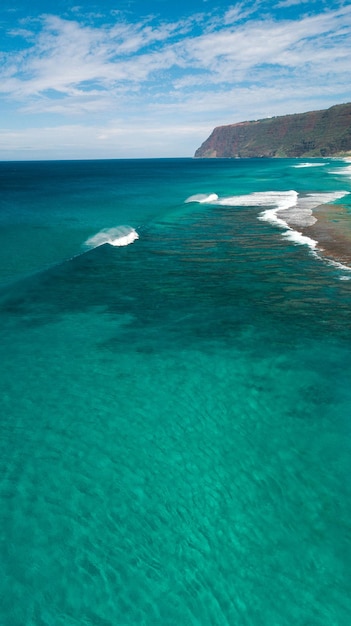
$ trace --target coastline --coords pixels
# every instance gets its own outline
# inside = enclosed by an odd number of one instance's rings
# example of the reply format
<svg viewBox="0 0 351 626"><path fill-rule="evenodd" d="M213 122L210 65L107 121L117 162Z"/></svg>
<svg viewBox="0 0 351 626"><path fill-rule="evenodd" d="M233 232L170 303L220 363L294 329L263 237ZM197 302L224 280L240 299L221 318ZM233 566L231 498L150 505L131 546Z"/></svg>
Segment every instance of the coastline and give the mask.
<svg viewBox="0 0 351 626"><path fill-rule="evenodd" d="M315 240L317 243L317 249L321 252L324 257L351 267L351 224L350 215L345 205L341 204L339 205L321 205L313 211L313 215L316 219L315 223L305 228L303 233Z"/></svg>
<svg viewBox="0 0 351 626"><path fill-rule="evenodd" d="M314 242L316 251L326 260L346 266L351 270L351 219L350 208L343 204L321 204L309 211L309 216L305 216L305 224L302 220L299 224L293 219L289 219L289 211L285 212L278 212L279 217L285 221L290 228L297 231L302 235L309 238ZM345 155L342 159L350 170L351 164L351 155Z"/></svg>
<svg viewBox="0 0 351 626"><path fill-rule="evenodd" d="M325 259L348 266L351 270L351 217L345 205L341 204L323 204L313 209L314 224L298 226L285 218L288 226L299 231L302 235L311 238L316 244L316 250Z"/></svg>

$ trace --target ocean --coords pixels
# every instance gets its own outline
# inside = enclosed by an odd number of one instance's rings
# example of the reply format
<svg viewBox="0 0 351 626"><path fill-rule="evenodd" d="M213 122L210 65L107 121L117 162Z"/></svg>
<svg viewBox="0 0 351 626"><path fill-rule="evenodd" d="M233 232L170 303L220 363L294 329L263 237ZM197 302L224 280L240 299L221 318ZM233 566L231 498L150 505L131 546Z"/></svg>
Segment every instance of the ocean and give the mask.
<svg viewBox="0 0 351 626"><path fill-rule="evenodd" d="M346 161L286 159L201 160L171 159L0 163L0 370L1 406L0 431L0 625L9 626L349 626L351 611L351 272L346 259L338 259L337 237L351 238L351 167ZM329 217L328 228L336 232L335 257L323 253L315 234L321 205Z"/></svg>

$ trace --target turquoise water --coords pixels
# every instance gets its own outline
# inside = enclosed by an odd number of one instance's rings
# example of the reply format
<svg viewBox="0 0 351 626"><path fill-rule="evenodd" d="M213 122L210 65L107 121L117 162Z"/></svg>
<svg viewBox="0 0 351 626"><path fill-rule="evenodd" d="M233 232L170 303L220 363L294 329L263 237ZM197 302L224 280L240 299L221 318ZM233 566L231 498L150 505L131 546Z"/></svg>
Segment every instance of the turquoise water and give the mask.
<svg viewBox="0 0 351 626"><path fill-rule="evenodd" d="M319 203L321 194L340 194L332 201L350 205L351 177L343 161L321 161L321 166L296 168L297 160L178 160L0 163L1 378L0 496L1 500L0 617L1 626L197 626L268 625L349 626L351 609L351 308L351 272L317 257L309 245L296 245L283 228L259 218L264 210L277 207L261 195L247 201L246 195L297 191L302 199L307 193ZM139 238L127 246L86 244L98 233L114 244L134 228ZM215 193L218 200L198 202ZM185 202L190 196L199 194L197 201Z"/></svg>

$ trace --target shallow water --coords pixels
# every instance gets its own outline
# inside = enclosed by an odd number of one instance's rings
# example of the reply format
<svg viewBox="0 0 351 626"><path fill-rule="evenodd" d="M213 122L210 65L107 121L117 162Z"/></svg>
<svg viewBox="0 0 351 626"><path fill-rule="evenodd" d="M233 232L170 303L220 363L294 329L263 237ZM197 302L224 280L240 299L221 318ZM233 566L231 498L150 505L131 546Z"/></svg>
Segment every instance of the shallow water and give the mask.
<svg viewBox="0 0 351 626"><path fill-rule="evenodd" d="M350 485L351 455L350 321L351 285L348 272L319 260L308 247L285 239L284 230L258 218L266 206L184 203L191 194L216 194L221 198L268 191L324 193L351 189L349 177L331 173L346 166L340 161L320 167L293 167L301 161L199 161L183 160L22 164L0 164L3 184L2 233L1 350L1 505L0 613L3 626L23 625L233 625L348 625L351 606L351 565ZM140 235L131 245L87 247L84 243L99 232L127 224ZM20 238L11 240L6 235L17 230Z"/></svg>

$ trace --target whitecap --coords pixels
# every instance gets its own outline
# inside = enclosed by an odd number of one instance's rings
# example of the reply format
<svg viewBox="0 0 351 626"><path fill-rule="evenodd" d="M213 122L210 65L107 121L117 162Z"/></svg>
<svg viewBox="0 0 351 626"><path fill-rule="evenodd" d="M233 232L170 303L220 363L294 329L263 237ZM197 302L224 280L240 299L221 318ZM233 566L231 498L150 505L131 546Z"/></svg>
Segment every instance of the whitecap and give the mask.
<svg viewBox="0 0 351 626"><path fill-rule="evenodd" d="M217 205L239 207L267 207L257 218L284 229L283 236L294 244L307 245L313 252L319 243L298 231L295 227L303 228L312 225L317 221L312 212L314 208L324 204L332 203L350 193L346 191L326 192L306 194L301 196L294 190L276 191L254 192L250 194L229 196L220 198L215 194L197 194L189 197L185 202L208 202Z"/></svg>
<svg viewBox="0 0 351 626"><path fill-rule="evenodd" d="M198 203L210 203L214 202L218 199L218 195L214 193L210 193L212 194L196 194L189 197L185 200L185 203L197 202Z"/></svg>
<svg viewBox="0 0 351 626"><path fill-rule="evenodd" d="M218 200L215 204L227 206L241 206L254 207L259 206L274 207L274 210L283 210L292 206L295 204L298 195L296 191L290 190L291 191L280 192L276 191L258 192L254 192L250 194L225 197Z"/></svg>
<svg viewBox="0 0 351 626"><path fill-rule="evenodd" d="M307 194L299 198L299 204L303 204L305 205L309 204L310 208L314 208L321 204L325 204L333 202L343 197L350 192L344 190L344 191L327 192L313 193Z"/></svg>
<svg viewBox="0 0 351 626"><path fill-rule="evenodd" d="M298 195L295 190L279 192L277 191L257 192L243 195L237 195L219 198L217 194L196 194L189 197L184 202L189 202L210 203L223 206L245 206L249 207L262 206L270 206L275 207L276 210L283 210L294 205Z"/></svg>
<svg viewBox="0 0 351 626"><path fill-rule="evenodd" d="M333 170L330 172L333 174L342 175L351 176L351 165L348 165L348 166L340 168L341 169Z"/></svg>
<svg viewBox="0 0 351 626"><path fill-rule="evenodd" d="M307 163L303 163L291 166L294 168L299 168L316 167L324 166L328 163L313 163L305 162Z"/></svg>
<svg viewBox="0 0 351 626"><path fill-rule="evenodd" d="M284 217L289 225L304 227L313 225L317 220L313 215L313 209L324 204L329 204L343 197L349 193L345 191L341 191L339 192L329 192L313 193L302 196L298 196L295 206L285 209ZM281 214L278 219L282 217Z"/></svg>
<svg viewBox="0 0 351 626"><path fill-rule="evenodd" d="M296 244L303 245L308 245L308 246L311 250L315 250L318 244L318 242L309 237L304 235L297 231L292 229L288 229L287 231L283 233L283 236L290 241Z"/></svg>
<svg viewBox="0 0 351 626"><path fill-rule="evenodd" d="M280 226L287 227L287 223L277 217L277 211L284 210L290 208L296 204L298 193L293 190L280 192L276 191L258 192L254 192L250 194L240 195L236 195L220 198L215 193L211 194L196 194L189 197L185 202L191 202L210 203L221 206L252 207L272 207L261 214L260 218Z"/></svg>
<svg viewBox="0 0 351 626"><path fill-rule="evenodd" d="M287 223L280 215L279 217L277 212L286 211L295 207L298 199L298 194L294 189L287 192L268 192L265 194L259 194L266 197L266 205L272 205L274 208L267 209L259 215L259 219L284 228L289 228ZM260 204L264 204L264 197L263 198Z"/></svg>
<svg viewBox="0 0 351 626"><path fill-rule="evenodd" d="M139 236L135 229L129 226L120 226L112 228L103 229L87 240L85 241L85 245L90 248L94 248L102 245L107 243L107 244L118 247L122 246L126 246L132 243L139 238Z"/></svg>
<svg viewBox="0 0 351 626"><path fill-rule="evenodd" d="M271 209L263 212L258 218L284 228L283 236L294 244L303 245L307 245L314 252L319 243L295 229L313 225L317 220L313 215L312 210L323 204L329 204L343 197L349 193L345 191L339 192L324 192L307 194L301 197L296 193L296 202L289 207L287 202L285 208L280 207L276 209ZM284 219L282 216L283 211Z"/></svg>
<svg viewBox="0 0 351 626"><path fill-rule="evenodd" d="M332 260L333 259L326 259L327 263L332 266L340 270L344 271L351 272L351 267L348 266L340 262ZM340 277L340 280L350 280L351 276L349 275L344 275Z"/></svg>

